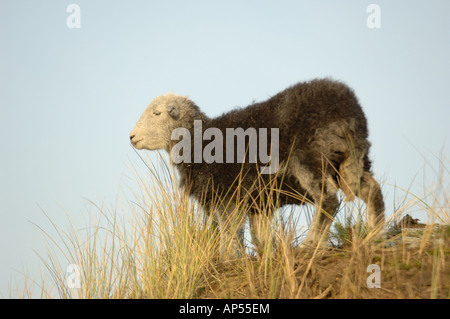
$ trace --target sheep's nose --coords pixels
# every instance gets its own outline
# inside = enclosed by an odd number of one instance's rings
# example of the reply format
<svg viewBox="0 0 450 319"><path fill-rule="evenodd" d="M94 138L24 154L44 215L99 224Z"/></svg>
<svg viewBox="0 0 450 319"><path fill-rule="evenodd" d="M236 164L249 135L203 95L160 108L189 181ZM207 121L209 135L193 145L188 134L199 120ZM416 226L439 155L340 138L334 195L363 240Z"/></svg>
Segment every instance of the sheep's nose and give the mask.
<svg viewBox="0 0 450 319"><path fill-rule="evenodd" d="M135 137L134 133L133 135L130 135L130 141Z"/></svg>

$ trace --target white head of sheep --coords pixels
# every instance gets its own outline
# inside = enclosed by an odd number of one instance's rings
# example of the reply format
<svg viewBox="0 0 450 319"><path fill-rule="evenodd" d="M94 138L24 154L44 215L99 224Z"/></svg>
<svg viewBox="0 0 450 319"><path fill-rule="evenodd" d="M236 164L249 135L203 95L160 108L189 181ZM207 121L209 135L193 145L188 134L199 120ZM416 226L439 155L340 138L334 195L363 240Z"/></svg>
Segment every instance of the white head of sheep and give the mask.
<svg viewBox="0 0 450 319"><path fill-rule="evenodd" d="M168 151L171 143L171 133L173 129L180 127L183 123L183 119L191 107L192 102L186 98L175 94L170 93L168 94L159 96L153 100L144 112L139 120L130 134L130 140L133 146L137 149L146 149L151 150L164 149Z"/></svg>

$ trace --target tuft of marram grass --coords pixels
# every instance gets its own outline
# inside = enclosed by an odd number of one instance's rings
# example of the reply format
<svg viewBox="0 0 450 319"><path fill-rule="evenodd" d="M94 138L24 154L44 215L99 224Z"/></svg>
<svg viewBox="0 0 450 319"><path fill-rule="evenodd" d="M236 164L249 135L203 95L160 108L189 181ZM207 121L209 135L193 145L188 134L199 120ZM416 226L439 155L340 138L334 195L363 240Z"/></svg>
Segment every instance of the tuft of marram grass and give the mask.
<svg viewBox="0 0 450 319"><path fill-rule="evenodd" d="M47 256L40 256L44 267L41 281L37 283L40 298L415 298L450 298L450 271L448 265L450 250L450 238L448 206L448 190L428 201L423 197L412 195L412 199L397 209L388 222L387 229L412 208L418 207L428 213L429 219L416 246L409 248L404 233L383 241L373 240L374 235L365 230L363 207L355 206L346 209L346 213L333 237L323 233L322 240L330 243L329 248L303 248L298 243L299 234L294 219L279 217L264 223L264 229L274 240L267 240L256 254L249 246L242 257L224 261L219 257L219 238L213 218L205 216L198 204L177 188L176 175L165 160L155 163L146 158L144 172L132 168L137 186L131 188L131 196L124 200L117 200L116 206L110 209L91 203L93 210L88 225L78 226L69 217L69 226L66 230L49 220L57 235L52 237L48 231L41 230L48 247ZM369 288L367 282L370 275L367 267L373 263L380 267L381 288ZM80 288L69 288L67 269L68 264L78 265ZM31 289L26 285L21 297L31 297ZM434 220L441 224L437 229ZM265 203L261 210L270 206Z"/></svg>

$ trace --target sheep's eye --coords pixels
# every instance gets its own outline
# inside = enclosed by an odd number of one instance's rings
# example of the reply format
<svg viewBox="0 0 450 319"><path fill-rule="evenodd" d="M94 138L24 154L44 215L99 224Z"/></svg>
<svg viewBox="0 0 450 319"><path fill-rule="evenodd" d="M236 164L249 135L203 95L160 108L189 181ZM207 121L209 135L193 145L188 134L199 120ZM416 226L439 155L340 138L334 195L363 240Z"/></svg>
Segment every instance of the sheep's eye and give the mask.
<svg viewBox="0 0 450 319"><path fill-rule="evenodd" d="M154 111L153 114L155 115L159 115L162 113L158 111Z"/></svg>

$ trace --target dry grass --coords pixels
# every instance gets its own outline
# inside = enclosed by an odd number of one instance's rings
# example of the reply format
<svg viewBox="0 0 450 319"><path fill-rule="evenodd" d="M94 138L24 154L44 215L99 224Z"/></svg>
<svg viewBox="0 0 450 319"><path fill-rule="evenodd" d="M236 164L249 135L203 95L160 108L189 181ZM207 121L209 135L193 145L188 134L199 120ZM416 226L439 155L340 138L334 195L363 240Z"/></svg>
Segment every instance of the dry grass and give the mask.
<svg viewBox="0 0 450 319"><path fill-rule="evenodd" d="M197 205L177 188L173 171L162 162L155 166L147 160L148 169L144 173L134 170L138 186L132 197L123 202L118 201L113 209L95 205L97 219L79 229L72 220L67 230L53 223L57 238L42 230L48 246L48 256L42 257L42 279L36 283L41 298L300 298L450 298L450 273L448 262L450 251L450 227L448 190L435 194L431 201L422 197L412 196L399 207L388 222L388 228L392 228L411 206L426 211L429 219L412 245L406 230L397 229L395 236L385 240L375 240L374 234L365 232L363 208L351 207L331 237L323 238L329 242L329 248L301 248L297 243L299 234L291 219L277 218L272 224L274 242L268 241L259 257L248 247L245 257L224 261L218 257L219 238L212 219L204 217ZM366 268L373 263L380 267L381 288L369 288L366 281L371 274ZM65 273L69 264L79 265L80 288L69 288L68 279L73 275ZM19 297L32 297L29 282ZM361 216L355 220L347 216Z"/></svg>

